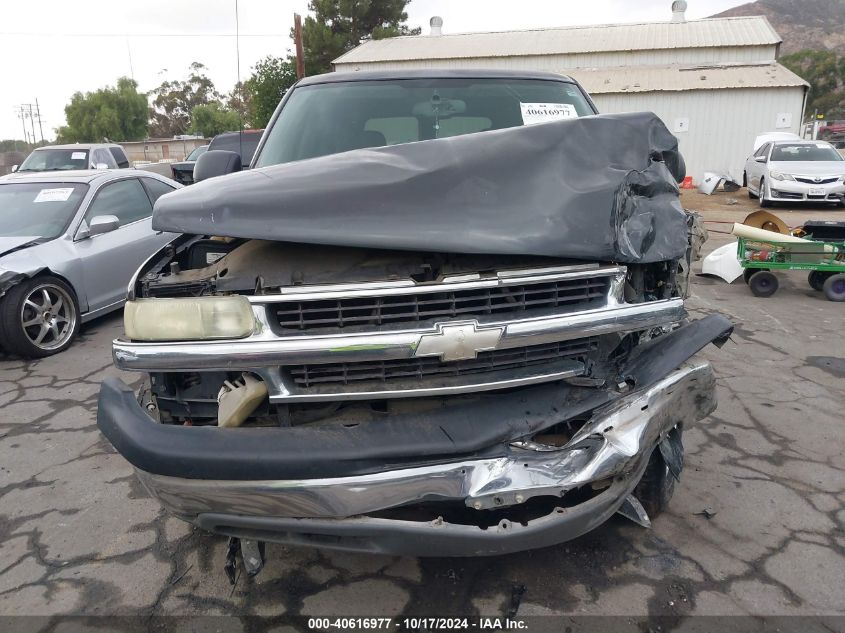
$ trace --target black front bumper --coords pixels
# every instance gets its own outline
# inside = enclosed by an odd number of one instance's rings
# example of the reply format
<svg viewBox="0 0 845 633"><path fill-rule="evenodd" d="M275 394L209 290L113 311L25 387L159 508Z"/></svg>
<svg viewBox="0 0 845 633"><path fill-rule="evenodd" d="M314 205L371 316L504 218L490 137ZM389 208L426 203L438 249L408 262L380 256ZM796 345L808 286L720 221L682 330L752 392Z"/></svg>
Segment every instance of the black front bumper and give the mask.
<svg viewBox="0 0 845 633"><path fill-rule="evenodd" d="M170 511L206 529L229 535L359 551L423 555L479 555L511 552L565 541L593 529L615 512L637 484L659 435L644 436L638 450L605 490L572 507L555 507L550 513L523 523L509 521L484 529L471 525L386 519L366 514L368 509L388 508L392 505L352 504L358 510L338 511L322 495L336 485L334 497L363 495L374 480L407 472L416 477L420 500L461 499L461 491L426 490L426 468L513 458L512 443L557 423L598 409L612 412L628 396L646 391L660 391L662 383L707 343L722 344L733 328L724 317L710 316L639 346L620 374L632 388L628 392L554 384L501 393L487 394L415 416L383 419L351 428L248 428L186 427L158 424L146 415L130 389L115 379L105 381L100 394L98 426L115 447L138 471L145 485ZM687 385L686 409L705 415L715 406L711 371L707 370L696 385ZM469 506L476 500L494 497L468 494L463 499ZM659 421L660 433L667 432L667 413ZM513 494L503 505L522 503Z"/></svg>

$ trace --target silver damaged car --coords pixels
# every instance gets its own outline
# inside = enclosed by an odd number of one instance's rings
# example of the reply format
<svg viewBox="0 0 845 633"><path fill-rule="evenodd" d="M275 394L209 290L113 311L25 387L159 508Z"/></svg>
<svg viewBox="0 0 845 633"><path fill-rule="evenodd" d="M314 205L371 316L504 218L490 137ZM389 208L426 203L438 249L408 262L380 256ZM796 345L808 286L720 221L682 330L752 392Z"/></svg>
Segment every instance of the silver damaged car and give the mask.
<svg viewBox="0 0 845 633"><path fill-rule="evenodd" d="M0 179L0 347L9 352L34 358L55 354L70 346L82 323L122 306L125 301L128 283L138 266L176 236L151 230L151 218L154 201L182 185L153 173L131 170L16 173Z"/></svg>

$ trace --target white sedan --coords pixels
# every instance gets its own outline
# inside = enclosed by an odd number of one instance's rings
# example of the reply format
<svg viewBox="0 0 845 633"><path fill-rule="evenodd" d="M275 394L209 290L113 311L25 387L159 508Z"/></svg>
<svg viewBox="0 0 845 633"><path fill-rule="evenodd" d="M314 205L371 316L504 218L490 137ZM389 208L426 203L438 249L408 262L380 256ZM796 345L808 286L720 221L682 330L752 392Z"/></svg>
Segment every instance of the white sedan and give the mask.
<svg viewBox="0 0 845 633"><path fill-rule="evenodd" d="M761 207L768 207L774 202L835 202L845 207L845 160L830 143L817 141L791 140L787 141L773 141L763 144L746 162L743 179L750 198L759 198Z"/></svg>

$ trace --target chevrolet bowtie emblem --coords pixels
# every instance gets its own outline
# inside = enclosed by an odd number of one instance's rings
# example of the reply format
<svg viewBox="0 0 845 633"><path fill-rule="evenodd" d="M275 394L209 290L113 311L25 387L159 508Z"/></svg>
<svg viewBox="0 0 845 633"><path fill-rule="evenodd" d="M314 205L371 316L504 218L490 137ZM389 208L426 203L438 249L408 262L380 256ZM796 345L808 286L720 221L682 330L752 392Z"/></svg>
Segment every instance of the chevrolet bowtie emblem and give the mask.
<svg viewBox="0 0 845 633"><path fill-rule="evenodd" d="M442 361L453 361L475 359L479 352L494 350L502 336L504 331L504 327L489 327L479 326L477 322L469 322L437 325L438 332L433 334L426 334L421 337L415 352L415 357L439 356Z"/></svg>

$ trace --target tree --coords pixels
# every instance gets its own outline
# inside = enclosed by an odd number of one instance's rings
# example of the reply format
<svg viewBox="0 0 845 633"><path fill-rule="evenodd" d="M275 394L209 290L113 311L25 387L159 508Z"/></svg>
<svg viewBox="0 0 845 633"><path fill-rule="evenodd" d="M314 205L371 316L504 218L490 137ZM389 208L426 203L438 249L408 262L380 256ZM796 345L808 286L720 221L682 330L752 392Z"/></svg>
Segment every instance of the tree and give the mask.
<svg viewBox="0 0 845 633"><path fill-rule="evenodd" d="M421 28L411 29L405 23L408 18L405 8L411 0L311 0L308 7L315 15L306 17L302 30L305 68L306 74L311 75L330 71L332 61L347 51L359 45L362 41L402 35L416 35L421 32Z"/></svg>
<svg viewBox="0 0 845 633"><path fill-rule="evenodd" d="M238 81L235 85L231 92L224 96L224 100L225 106L230 110L237 112L244 124L247 124L249 117L250 98L246 91L244 82Z"/></svg>
<svg viewBox="0 0 845 633"><path fill-rule="evenodd" d="M137 91L137 83L133 80L122 76L117 82L117 87L107 87L85 94L78 92L73 95L70 102L65 108L67 125L57 129L58 142L101 142L105 138L116 142L139 140L146 137L148 122L148 107L146 95Z"/></svg>
<svg viewBox="0 0 845 633"><path fill-rule="evenodd" d="M285 59L278 57L268 56L256 64L250 78L243 85L244 100L249 114L248 118L250 126L254 128L265 128L284 93L296 82L295 60L289 56Z"/></svg>
<svg viewBox="0 0 845 633"><path fill-rule="evenodd" d="M192 111L191 118L190 132L209 138L226 131L237 131L241 129L241 118L237 112L222 106L217 100L207 104L195 106Z"/></svg>
<svg viewBox="0 0 845 633"><path fill-rule="evenodd" d="M165 81L149 94L153 98L151 114L150 134L152 137L167 138L186 133L191 125L191 115L194 108L220 99L220 95L216 90L212 81L204 73L206 68L202 63L194 62L189 66L189 74L186 80Z"/></svg>
<svg viewBox="0 0 845 633"><path fill-rule="evenodd" d="M807 113L812 114L816 109L828 119L840 118L845 117L845 60L834 50L804 50L781 58L781 63L810 83L810 90L807 107Z"/></svg>

